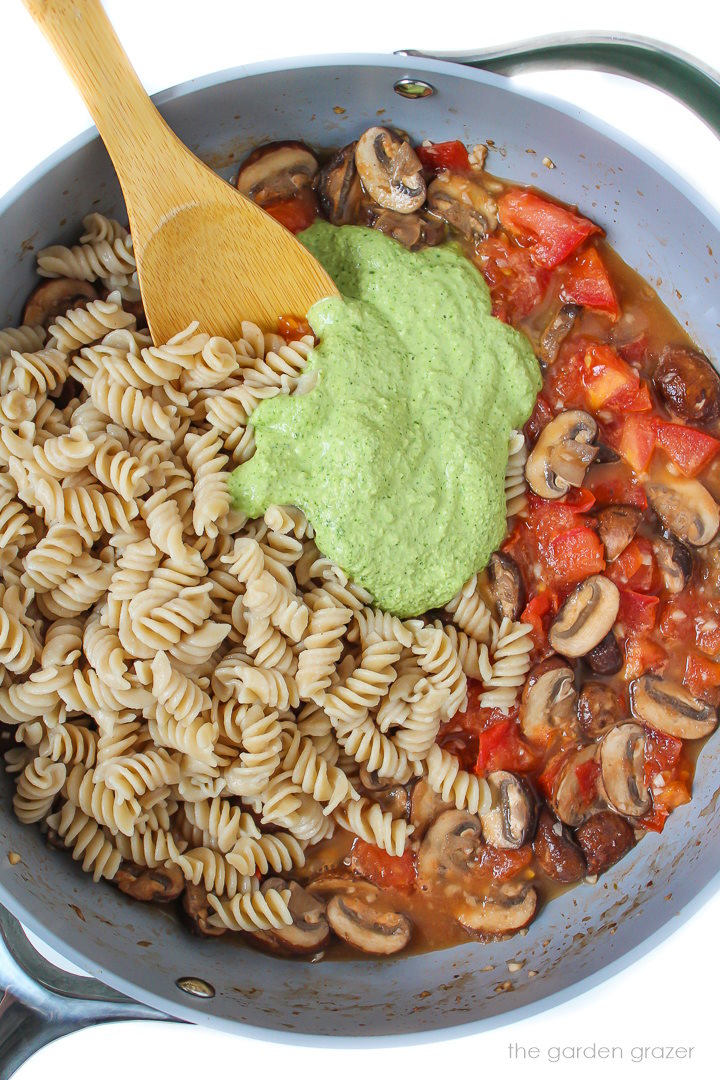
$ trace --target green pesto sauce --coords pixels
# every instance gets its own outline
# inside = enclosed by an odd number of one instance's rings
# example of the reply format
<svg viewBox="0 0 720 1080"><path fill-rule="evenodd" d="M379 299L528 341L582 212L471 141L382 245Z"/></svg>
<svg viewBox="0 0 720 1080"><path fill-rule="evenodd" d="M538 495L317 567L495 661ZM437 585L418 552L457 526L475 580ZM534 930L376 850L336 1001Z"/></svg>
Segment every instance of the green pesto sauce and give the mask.
<svg viewBox="0 0 720 1080"><path fill-rule="evenodd" d="M321 300L309 311L309 322L320 341L308 366L319 373L317 385L305 396L280 396L263 401L252 415L257 447L254 457L233 472L230 483L234 505L253 518L261 515L271 503L301 506L315 529L317 546L373 595L379 607L406 618L446 603L474 572L484 567L505 533L504 481L509 434L527 420L542 382L538 365L527 339L492 316L489 292L481 274L454 244L412 253L379 232L356 226L335 227L320 221L299 237L331 275L343 296Z"/></svg>

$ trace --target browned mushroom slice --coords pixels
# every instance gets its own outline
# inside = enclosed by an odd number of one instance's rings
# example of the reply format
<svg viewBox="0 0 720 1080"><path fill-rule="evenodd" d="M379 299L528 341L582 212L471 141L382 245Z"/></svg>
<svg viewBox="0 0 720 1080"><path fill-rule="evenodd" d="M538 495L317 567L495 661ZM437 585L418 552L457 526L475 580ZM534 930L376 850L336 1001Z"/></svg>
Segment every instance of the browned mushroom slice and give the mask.
<svg viewBox="0 0 720 1080"><path fill-rule="evenodd" d="M595 814L579 827L576 833L576 838L586 859L588 872L592 874L600 874L613 865L633 846L635 839L633 828L624 818L611 811L605 810Z"/></svg>
<svg viewBox="0 0 720 1080"><path fill-rule="evenodd" d="M550 802L560 820L571 827L577 827L597 810L604 805L601 793L597 785L588 786L583 775L583 784L579 779L578 768L582 775L588 766L598 764L598 746L593 743L572 753L557 778Z"/></svg>
<svg viewBox="0 0 720 1080"><path fill-rule="evenodd" d="M597 435L597 424L589 414L578 410L571 410L559 414L542 432L526 463L525 473L528 484L537 495L547 499L557 499L568 493L571 487L581 487L587 468L597 457L598 447L592 445Z"/></svg>
<svg viewBox="0 0 720 1080"><path fill-rule="evenodd" d="M467 929L481 935L495 937L513 933L528 925L534 917L537 907L537 895L536 890L524 883L507 883L497 889L496 893L491 897L482 898L468 897L458 915L458 921Z"/></svg>
<svg viewBox="0 0 720 1080"><path fill-rule="evenodd" d="M411 213L419 209L424 204L426 196L426 186L420 161L410 144L396 133L381 127L372 127L365 131L358 141L355 150L355 163L364 188L374 202L387 209L403 213Z"/></svg>
<svg viewBox="0 0 720 1080"><path fill-rule="evenodd" d="M696 547L704 546L714 538L720 527L720 508L708 491L699 481L692 479L682 479L667 473L665 483L648 483L645 488L648 500L665 527L682 541Z"/></svg>
<svg viewBox="0 0 720 1080"><path fill-rule="evenodd" d="M477 179L446 171L440 174L429 186L427 194L427 203L429 212L435 215L470 241L479 242L498 227L497 202Z"/></svg>
<svg viewBox="0 0 720 1080"><path fill-rule="evenodd" d="M614 690L606 683L590 680L585 683L578 698L577 714L580 725L586 734L594 738L603 735L623 719L622 703Z"/></svg>
<svg viewBox="0 0 720 1080"><path fill-rule="evenodd" d="M185 887L185 880L181 870L178 866L147 868L131 862L124 861L118 870L113 881L121 891L137 900L164 903L177 899Z"/></svg>
<svg viewBox="0 0 720 1080"><path fill-rule="evenodd" d="M373 203L367 203L361 215L362 223L393 238L409 250L414 251L422 247L435 246L443 242L446 234L444 224L429 219L424 213L403 214L383 208Z"/></svg>
<svg viewBox="0 0 720 1080"><path fill-rule="evenodd" d="M575 715L576 694L573 669L566 662L558 657L552 657L538 664L531 672L523 690L519 718L522 731L531 740L541 741L549 729L555 728L564 730L574 725Z"/></svg>
<svg viewBox="0 0 720 1080"><path fill-rule="evenodd" d="M540 358L547 364L552 364L557 358L560 347L570 332L576 320L582 309L580 305L572 303L566 303L561 306L559 310L545 328L540 338L539 347Z"/></svg>
<svg viewBox="0 0 720 1080"><path fill-rule="evenodd" d="M290 897L288 906L292 919L292 924L272 930L254 932L251 936L254 942L265 950L281 955L307 955L316 953L324 948L328 941L330 932L325 910L325 904L293 880L289 882L278 878L266 878L261 885L261 891L290 889Z"/></svg>
<svg viewBox="0 0 720 1080"><path fill-rule="evenodd" d="M617 812L629 817L641 817L650 810L651 800L644 777L645 743L645 730L635 723L624 723L607 732L600 745L601 782L608 802Z"/></svg>
<svg viewBox="0 0 720 1080"><path fill-rule="evenodd" d="M357 143L353 142L338 151L322 168L317 179L317 192L320 205L327 219L334 225L357 224L361 221L365 202L362 187L355 163L355 151Z"/></svg>
<svg viewBox="0 0 720 1080"><path fill-rule="evenodd" d="M390 955L401 951L409 943L412 932L412 923L406 915L398 912L383 912L355 897L345 896L334 896L327 907L327 919L334 932L349 945L366 953L377 955Z"/></svg>
<svg viewBox="0 0 720 1080"><path fill-rule="evenodd" d="M241 165L236 180L238 190L262 206L274 201L291 197L304 188L310 187L319 168L317 158L305 144L295 141L281 141L267 144L254 150Z"/></svg>
<svg viewBox="0 0 720 1080"><path fill-rule="evenodd" d="M362 787L381 807L384 812L391 812L393 819L407 818L410 810L410 799L407 788L400 784L387 781L370 772L363 766L360 771L359 778Z"/></svg>
<svg viewBox="0 0 720 1080"><path fill-rule="evenodd" d="M439 815L451 809L451 805L445 802L430 786L425 778L419 778L411 788L410 807L410 821L414 828L413 838L417 840L422 838L428 828Z"/></svg>
<svg viewBox="0 0 720 1080"><path fill-rule="evenodd" d="M613 631L609 631L601 641L584 656L585 661L595 674L610 675L620 671L624 663L622 654Z"/></svg>
<svg viewBox="0 0 720 1080"><path fill-rule="evenodd" d="M484 841L493 847L503 849L517 849L529 842L536 820L536 804L528 788L523 781L512 773L504 770L499 770L489 774L487 778L492 798L492 807L488 812L480 816Z"/></svg>
<svg viewBox="0 0 720 1080"><path fill-rule="evenodd" d="M491 557L488 566L488 578L491 592L499 618L518 619L521 612L525 605L525 588L522 576L516 562L508 555L502 552L495 552Z"/></svg>
<svg viewBox="0 0 720 1080"><path fill-rule="evenodd" d="M598 534L604 545L607 562L613 562L625 549L632 540L642 519L642 513L637 507L629 505L606 506L597 516Z"/></svg>
<svg viewBox="0 0 720 1080"><path fill-rule="evenodd" d="M688 547L671 535L667 537L654 536L652 540L652 544L655 557L665 588L668 592L675 595L681 592L687 584L691 577L693 565L693 556Z"/></svg>
<svg viewBox="0 0 720 1080"><path fill-rule="evenodd" d="M720 379L710 363L701 353L687 347L670 345L665 347L655 370L653 380L658 393L669 411L685 420L696 423L707 423L720 417Z"/></svg>
<svg viewBox="0 0 720 1080"><path fill-rule="evenodd" d="M331 872L322 875L305 885L306 889L313 894L324 897L331 897L337 894L354 896L368 903L376 902L380 894L378 888L369 882L350 875L335 874Z"/></svg>
<svg viewBox="0 0 720 1080"><path fill-rule="evenodd" d="M565 883L575 882L583 878L587 871L584 855L572 839L566 827L544 807L540 815L537 831L533 844L533 849L537 860L544 873L551 879Z"/></svg>
<svg viewBox="0 0 720 1080"><path fill-rule="evenodd" d="M182 907L191 931L201 937L216 937L226 933L226 928L213 926L208 921L213 912L209 905L207 891L202 885L195 885L188 883L182 897Z"/></svg>
<svg viewBox="0 0 720 1080"><path fill-rule="evenodd" d="M644 675L630 683L630 697L632 713L640 721L668 735L678 738L692 740L702 738L714 731L718 720L716 708L695 698L680 682L652 675Z"/></svg>
<svg viewBox="0 0 720 1080"><path fill-rule="evenodd" d="M98 290L89 282L65 278L59 278L43 282L34 290L23 309L22 322L27 325L42 325L47 328L59 315L64 315L66 311L72 308L82 306L98 298Z"/></svg>
<svg viewBox="0 0 720 1080"><path fill-rule="evenodd" d="M481 824L478 817L463 811L450 810L441 814L429 828L420 846L418 857L418 877L427 884L434 884L446 877L461 876L477 861L484 845Z"/></svg>
<svg viewBox="0 0 720 1080"><path fill-rule="evenodd" d="M561 655L574 658L584 656L599 643L612 628L619 610L619 591L616 585L603 575L592 575L575 588L561 607L550 628L549 641L553 649Z"/></svg>

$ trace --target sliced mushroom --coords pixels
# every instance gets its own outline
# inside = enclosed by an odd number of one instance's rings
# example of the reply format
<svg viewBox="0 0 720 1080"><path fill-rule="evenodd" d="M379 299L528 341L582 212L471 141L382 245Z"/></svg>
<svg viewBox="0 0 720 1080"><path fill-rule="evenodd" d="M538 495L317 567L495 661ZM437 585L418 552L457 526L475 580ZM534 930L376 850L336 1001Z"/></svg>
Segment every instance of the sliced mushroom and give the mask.
<svg viewBox="0 0 720 1080"><path fill-rule="evenodd" d="M529 842L536 820L536 803L525 783L512 773L504 770L499 770L488 774L487 779L492 797L492 808L480 817L485 842L493 847L503 849L517 849Z"/></svg>
<svg viewBox="0 0 720 1080"><path fill-rule="evenodd" d="M598 765L598 746L593 743L570 754L556 781L550 802L561 821L572 827L577 827L596 811L604 805L599 787L595 783L588 788L587 782L581 783L578 776L578 768L581 772L589 766ZM599 767L596 773L599 779Z"/></svg>
<svg viewBox="0 0 720 1080"><path fill-rule="evenodd" d="M144 867L125 860L118 870L113 881L121 891L137 900L160 903L167 903L178 898L185 887L185 880L181 869L175 865L167 867L159 866L154 868Z"/></svg>
<svg viewBox="0 0 720 1080"><path fill-rule="evenodd" d="M355 150L355 163L364 188L373 200L381 206L400 213L411 213L420 209L426 199L426 186L420 161L410 144L394 132L382 127L372 127L365 131L358 141Z"/></svg>
<svg viewBox="0 0 720 1080"><path fill-rule="evenodd" d="M182 907L191 931L201 937L218 937L227 932L225 926L217 927L213 926L208 920L214 913L209 904L207 890L201 885L195 885L188 883L182 896Z"/></svg>
<svg viewBox="0 0 720 1080"><path fill-rule="evenodd" d="M594 673L602 675L612 675L620 671L623 665L623 656L612 629L598 644L585 655L585 661Z"/></svg>
<svg viewBox="0 0 720 1080"><path fill-rule="evenodd" d="M619 610L619 591L616 585L603 575L592 575L575 588L561 607L550 628L548 641L555 651L566 657L580 657L585 655L599 643L612 628Z"/></svg>
<svg viewBox="0 0 720 1080"><path fill-rule="evenodd" d="M491 557L487 568L490 589L499 619L508 618L512 620L518 619L521 612L525 605L526 592L522 576L518 565L512 557L502 552L497 551Z"/></svg>
<svg viewBox="0 0 720 1080"><path fill-rule="evenodd" d="M693 556L688 547L671 535L667 537L656 536L651 540L655 557L663 582L664 588L673 595L680 593L690 580L693 566Z"/></svg>
<svg viewBox="0 0 720 1080"><path fill-rule="evenodd" d="M269 143L254 150L241 165L236 180L238 190L262 206L281 199L289 198L304 188L310 188L319 168L317 158L305 144L295 141L283 141Z"/></svg>
<svg viewBox="0 0 720 1080"><path fill-rule="evenodd" d="M375 955L390 955L401 951L409 943L412 932L412 923L406 915L398 912L381 912L356 897L346 896L334 896L327 907L327 919L334 932L349 945L364 952Z"/></svg>
<svg viewBox="0 0 720 1080"><path fill-rule="evenodd" d="M585 859L581 850L573 841L567 828L544 807L540 815L537 832L532 846L537 860L544 873L553 880L565 883L575 882L583 878L587 871Z"/></svg>
<svg viewBox="0 0 720 1080"><path fill-rule="evenodd" d="M686 347L668 345L663 351L654 373L653 381L660 397L668 410L684 420L704 424L720 417L720 378L706 357L697 351Z"/></svg>
<svg viewBox="0 0 720 1080"><path fill-rule="evenodd" d="M523 691L519 717L520 725L524 734L532 740L541 741L549 729L557 728L562 730L574 727L576 696L573 670L566 662L558 657L551 657L535 667L531 672Z"/></svg>
<svg viewBox="0 0 720 1080"><path fill-rule="evenodd" d="M532 920L536 912L538 900L536 890L525 883L507 883L497 889L492 897L476 898L469 896L458 915L458 921L467 929L483 936L495 937L513 933L528 925Z"/></svg>
<svg viewBox="0 0 720 1080"><path fill-rule="evenodd" d="M265 950L281 955L307 955L316 953L325 947L329 939L330 931L324 903L294 881L286 881L279 878L268 878L261 884L261 892L265 893L270 889L290 889L290 897L288 907L293 920L291 925L272 930L253 932L252 937L253 941Z"/></svg>
<svg viewBox="0 0 720 1080"><path fill-rule="evenodd" d="M357 143L353 142L336 152L333 156L322 168L317 179L317 193L322 210L332 225L358 224L361 218L365 201L362 187L355 163L355 151Z"/></svg>
<svg viewBox="0 0 720 1080"><path fill-rule="evenodd" d="M606 507L597 514L598 534L604 545L607 562L612 562L623 552L634 537L642 517L642 513L639 508L629 505L617 505Z"/></svg>
<svg viewBox="0 0 720 1080"><path fill-rule="evenodd" d="M597 435L597 424L589 414L578 410L570 410L555 417L541 433L535 446L527 459L525 473L528 484L537 495L547 499L557 499L568 493L571 487L581 487L587 468L597 457L598 447L592 445Z"/></svg>
<svg viewBox="0 0 720 1080"><path fill-rule="evenodd" d="M461 876L477 861L483 847L483 835L479 818L464 811L450 810L441 814L429 828L420 846L418 857L418 877L424 882L431 885L448 876Z"/></svg>
<svg viewBox="0 0 720 1080"><path fill-rule="evenodd" d="M665 527L682 541L696 547L704 546L714 538L720 527L720 508L708 491L699 481L692 479L683 479L667 474L667 483L648 483L645 488L648 500Z"/></svg>
<svg viewBox="0 0 720 1080"><path fill-rule="evenodd" d="M59 278L43 282L32 292L23 310L22 321L25 325L42 325L47 328L59 315L64 315L67 310L76 307L86 306L89 302L98 298L98 290L89 282L65 278Z"/></svg>
<svg viewBox="0 0 720 1080"><path fill-rule="evenodd" d="M607 800L611 807L627 817L641 817L650 810L651 799L644 777L645 743L645 730L635 723L624 723L607 732L600 745L601 782Z"/></svg>
<svg viewBox="0 0 720 1080"><path fill-rule="evenodd" d="M445 226L441 223L433 220L423 213L402 214L396 211L385 209L373 203L367 203L361 214L362 223L393 238L409 250L414 251L422 247L435 246L443 242L446 236Z"/></svg>
<svg viewBox="0 0 720 1080"><path fill-rule="evenodd" d="M444 171L428 186L427 199L428 210L472 242L479 242L498 227L497 204L494 198L477 179L448 171Z"/></svg>
<svg viewBox="0 0 720 1080"><path fill-rule="evenodd" d="M539 347L540 358L548 365L552 364L557 358L561 345L572 329L576 320L582 309L580 305L572 303L567 303L562 305L558 311L544 329L540 338Z"/></svg>
<svg viewBox="0 0 720 1080"><path fill-rule="evenodd" d="M612 811L604 810L594 815L577 829L576 839L584 854L589 874L600 874L619 861L634 844L635 838L633 828L625 819Z"/></svg>
<svg viewBox="0 0 720 1080"><path fill-rule="evenodd" d="M630 684L630 697L632 713L637 719L661 732L676 738L692 740L702 738L714 731L718 720L716 708L697 699L679 682L652 675L643 675Z"/></svg>
<svg viewBox="0 0 720 1080"><path fill-rule="evenodd" d="M602 736L623 719L622 703L616 693L609 684L590 680L585 683L578 698L577 714L580 725L586 734L593 738Z"/></svg>
<svg viewBox="0 0 720 1080"><path fill-rule="evenodd" d="M371 773L363 766L360 771L359 777L360 783L365 791L372 796L373 800L379 804L384 812L391 812L393 819L407 818L410 808L410 799L407 789L402 785L390 782L378 777L377 773Z"/></svg>
<svg viewBox="0 0 720 1080"><path fill-rule="evenodd" d="M410 811L410 821L414 828L413 839L421 839L434 820L441 814L451 809L451 805L445 802L430 786L425 778L421 778L416 781L411 790Z"/></svg>

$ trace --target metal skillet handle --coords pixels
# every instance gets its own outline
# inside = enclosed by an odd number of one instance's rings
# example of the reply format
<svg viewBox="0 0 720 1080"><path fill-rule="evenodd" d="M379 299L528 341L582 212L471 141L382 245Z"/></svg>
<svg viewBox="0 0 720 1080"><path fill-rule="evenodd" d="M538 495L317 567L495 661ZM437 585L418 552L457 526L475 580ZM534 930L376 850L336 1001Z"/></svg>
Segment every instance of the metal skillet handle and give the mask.
<svg viewBox="0 0 720 1080"><path fill-rule="evenodd" d="M2 996L0 1003L0 1079L8 1080L24 1062L43 1046L67 1034L98 1023L123 1020L171 1019L160 1013L121 995L94 979L77 976L58 969L37 952L26 937L19 922L5 909L0 906L0 985Z"/></svg>
<svg viewBox="0 0 720 1080"><path fill-rule="evenodd" d="M697 59L668 44L648 38L617 33L607 34L570 33L545 36L484 50L449 53L430 53L417 50L401 50L404 55L429 58L459 63L510 76L529 71L564 68L582 68L623 75L652 86L667 93L684 104L720 138L720 74Z"/></svg>

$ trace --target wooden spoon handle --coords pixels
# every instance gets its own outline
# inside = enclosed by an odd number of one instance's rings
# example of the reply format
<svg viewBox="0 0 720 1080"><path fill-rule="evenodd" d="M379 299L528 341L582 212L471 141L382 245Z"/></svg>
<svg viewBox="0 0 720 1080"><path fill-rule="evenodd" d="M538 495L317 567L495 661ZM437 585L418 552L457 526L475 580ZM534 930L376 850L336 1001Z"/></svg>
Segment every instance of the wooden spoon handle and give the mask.
<svg viewBox="0 0 720 1080"><path fill-rule="evenodd" d="M141 84L99 0L23 0L24 4L53 47L79 91L110 154L128 203L140 212L145 201L141 194L148 163L178 150L179 141L160 115ZM155 214L164 210L158 203L156 188L153 205Z"/></svg>

